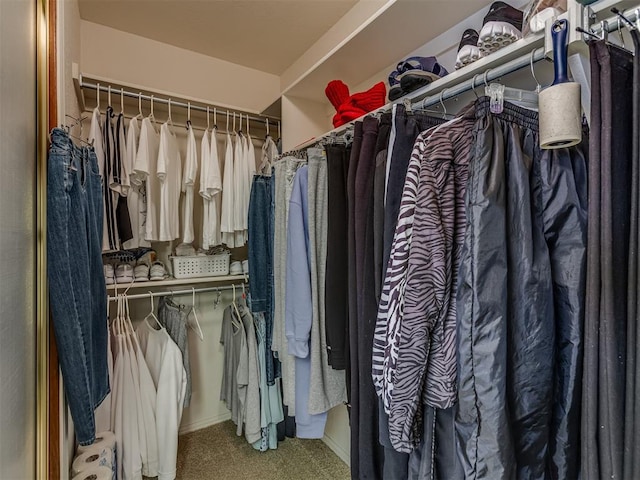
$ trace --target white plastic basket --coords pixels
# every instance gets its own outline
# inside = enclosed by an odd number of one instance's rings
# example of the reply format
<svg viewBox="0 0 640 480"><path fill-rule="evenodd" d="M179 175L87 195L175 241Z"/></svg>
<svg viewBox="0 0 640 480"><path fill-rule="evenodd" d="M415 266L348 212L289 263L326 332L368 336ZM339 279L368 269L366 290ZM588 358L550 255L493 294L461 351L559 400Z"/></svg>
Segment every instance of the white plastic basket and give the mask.
<svg viewBox="0 0 640 480"><path fill-rule="evenodd" d="M195 256L172 256L173 268L173 276L178 279L185 278L193 278L213 276L223 276L229 274L230 258L231 254L224 254Z"/></svg>

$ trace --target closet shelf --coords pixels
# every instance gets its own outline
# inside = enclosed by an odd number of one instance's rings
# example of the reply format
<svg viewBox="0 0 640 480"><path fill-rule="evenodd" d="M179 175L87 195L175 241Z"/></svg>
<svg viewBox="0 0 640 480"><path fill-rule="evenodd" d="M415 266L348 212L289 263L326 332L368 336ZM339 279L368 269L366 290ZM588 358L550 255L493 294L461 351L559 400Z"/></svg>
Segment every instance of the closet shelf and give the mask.
<svg viewBox="0 0 640 480"><path fill-rule="evenodd" d="M129 291L136 290L147 290L160 287L182 286L186 286L216 283L221 284L232 283L240 281L248 281L248 276L242 275L228 275L226 276L220 276L196 278L176 279L170 279L158 281L134 282L129 289ZM107 285L107 291L111 292L118 288L118 292L122 292L127 289L129 284L119 284L117 285Z"/></svg>

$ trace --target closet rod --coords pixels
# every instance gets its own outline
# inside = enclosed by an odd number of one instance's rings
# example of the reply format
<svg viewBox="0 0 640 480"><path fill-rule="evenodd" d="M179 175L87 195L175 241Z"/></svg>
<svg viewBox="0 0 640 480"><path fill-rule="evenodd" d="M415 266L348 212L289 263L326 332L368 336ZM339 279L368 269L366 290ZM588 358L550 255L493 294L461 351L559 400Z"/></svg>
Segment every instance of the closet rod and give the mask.
<svg viewBox="0 0 640 480"><path fill-rule="evenodd" d="M401 104L405 99L409 99L413 105L417 105L421 108L437 104L441 101L447 100L480 86L486 81L487 83L519 70L546 58L544 47L540 47L526 54L493 68L489 68L483 74L477 74L472 78L450 86L445 83L438 89L434 90L430 84L409 94L394 103L389 103L359 118L296 146L291 150L299 150L317 144L323 139L331 135L340 133L353 126L355 122L367 116L390 111L393 104ZM432 89L434 95L427 96L432 93Z"/></svg>
<svg viewBox="0 0 640 480"><path fill-rule="evenodd" d="M591 27L588 30L597 35L598 34L602 33L603 23L606 28L607 33L611 33L618 29L618 22L622 21L617 15L613 15L613 16L595 24ZM632 9L622 10L621 11L626 18L631 22L636 22L640 20L640 4ZM621 24L624 26L624 23Z"/></svg>
<svg viewBox="0 0 640 480"><path fill-rule="evenodd" d="M209 113L213 114L214 107L220 115L233 114L233 113L242 114L242 117L246 119L248 115L249 120L264 124L267 119L276 124L281 121L279 118L266 115L258 117L245 114L244 112L209 106ZM121 92L123 96L136 99L140 98L149 102L151 101L151 95L143 94L129 90L115 87L111 87L111 94L115 96L120 96ZM98 84L94 83L88 82L81 78L79 83L81 88L86 88L92 90L98 90ZM189 108L189 104L185 102L171 99L171 106L185 109ZM190 104L190 110L207 113L207 105L203 106L198 104ZM169 99L153 95L153 103L169 105ZM99 88L100 92L108 93L109 89L109 85L104 85L100 83Z"/></svg>
<svg viewBox="0 0 640 480"><path fill-rule="evenodd" d="M193 293L193 289L184 289L186 290L167 291L138 294L130 295L126 295L127 299L131 300L148 298L152 295L154 297L158 297L174 295L185 295ZM247 283L235 284L216 287L195 288L195 293L201 293L231 290L236 286L236 292L240 294L243 285L248 285ZM110 296L108 298L109 302L117 300L117 296ZM150 289L153 285L149 285ZM127 291L126 287L123 291Z"/></svg>

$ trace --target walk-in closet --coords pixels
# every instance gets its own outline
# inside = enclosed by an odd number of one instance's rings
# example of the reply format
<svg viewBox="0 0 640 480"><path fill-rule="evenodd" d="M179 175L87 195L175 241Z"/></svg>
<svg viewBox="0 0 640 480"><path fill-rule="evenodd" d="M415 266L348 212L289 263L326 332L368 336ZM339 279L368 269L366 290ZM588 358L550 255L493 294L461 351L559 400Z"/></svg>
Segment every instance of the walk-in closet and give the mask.
<svg viewBox="0 0 640 480"><path fill-rule="evenodd" d="M640 3L636 0L263 0L0 0L0 122L0 479L64 480L337 479L369 480L640 480L640 258Z"/></svg>

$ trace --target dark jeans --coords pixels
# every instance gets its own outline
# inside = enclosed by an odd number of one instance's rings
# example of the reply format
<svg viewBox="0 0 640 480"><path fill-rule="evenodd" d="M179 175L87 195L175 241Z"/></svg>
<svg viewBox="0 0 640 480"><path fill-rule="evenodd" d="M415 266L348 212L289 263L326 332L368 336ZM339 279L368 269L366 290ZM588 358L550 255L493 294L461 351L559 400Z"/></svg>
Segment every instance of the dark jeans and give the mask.
<svg viewBox="0 0 640 480"><path fill-rule="evenodd" d="M630 184L632 176L632 143L638 132L632 130L633 103L629 101L633 94L633 55L621 49L599 42L590 43L592 86L591 94L592 118L590 144L589 179L589 214L584 367L584 381L581 436L582 440L582 478L589 480L604 478L638 478L633 476L623 477L623 457L625 426L625 378L627 311L627 289L629 252ZM636 406L639 398L633 398Z"/></svg>
<svg viewBox="0 0 640 480"><path fill-rule="evenodd" d="M441 124L445 120L418 113L408 114L403 105L397 105L394 120L394 127L391 135L393 139L392 151L390 159L390 164L386 166L389 171L385 192L383 252L382 264L384 270L383 275L386 269L391 251L404 184L409 162L415 141L420 133L434 126Z"/></svg>
<svg viewBox="0 0 640 480"><path fill-rule="evenodd" d="M51 134L51 142L48 161L47 210L47 250L49 297L60 364L67 398L74 423L77 440L83 446L95 441L95 423L94 410L109 392L107 361L107 300L101 253L103 217L102 182L93 148L75 146L65 131L55 128Z"/></svg>
<svg viewBox="0 0 640 480"><path fill-rule="evenodd" d="M274 358L271 348L273 336L273 253L274 221L273 210L274 206L273 191L273 180L272 176L255 175L253 181L250 196L248 216L248 258L251 275L251 311L256 312L264 312L266 328L266 343L265 348L267 380L268 385L274 385L276 377L280 376L278 360Z"/></svg>
<svg viewBox="0 0 640 480"><path fill-rule="evenodd" d="M586 158L581 148L540 151L537 114L507 103L500 115L490 114L488 98L484 97L476 103L475 157L471 163L467 191L467 225L460 269L457 299L458 341L458 408L456 426L465 478L498 480L559 478L577 480L579 467L579 440L586 261Z"/></svg>
<svg viewBox="0 0 640 480"><path fill-rule="evenodd" d="M325 287L326 334L330 365L335 369L340 370L345 369L346 363L345 355L347 338L345 334L348 320L348 294L345 284L348 274L348 258L347 239L348 221L347 196L347 179L349 164L350 149L342 145L326 146L327 160L328 204L327 249Z"/></svg>

